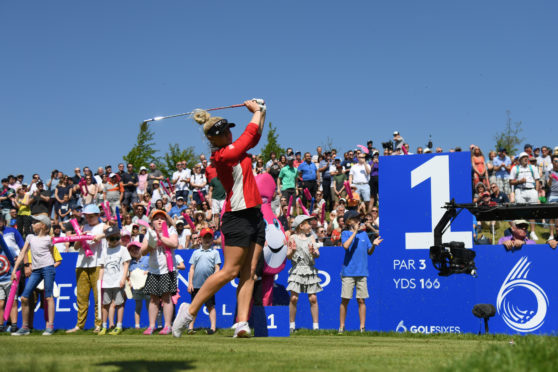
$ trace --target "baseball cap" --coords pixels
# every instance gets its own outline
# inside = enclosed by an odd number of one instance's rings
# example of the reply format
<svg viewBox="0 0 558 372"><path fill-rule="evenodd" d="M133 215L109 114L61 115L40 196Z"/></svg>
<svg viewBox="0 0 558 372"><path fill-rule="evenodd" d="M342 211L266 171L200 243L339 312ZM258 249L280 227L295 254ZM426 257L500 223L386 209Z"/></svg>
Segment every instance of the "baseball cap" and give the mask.
<svg viewBox="0 0 558 372"><path fill-rule="evenodd" d="M175 200L179 201L177 200L183 200L184 202L184 198L181 196L180 196Z"/></svg>
<svg viewBox="0 0 558 372"><path fill-rule="evenodd" d="M523 225L529 225L529 222L526 220L522 219L518 219L513 221L516 226Z"/></svg>
<svg viewBox="0 0 558 372"><path fill-rule="evenodd" d="M120 231L117 227L113 226L112 226L105 230L105 237L117 236L120 237Z"/></svg>
<svg viewBox="0 0 558 372"><path fill-rule="evenodd" d="M352 218L360 218L360 216L358 212L354 210L348 210L344 215L344 217L345 221L346 221Z"/></svg>
<svg viewBox="0 0 558 372"><path fill-rule="evenodd" d="M184 220L180 219L178 219L175 223L175 225L179 225L179 224L183 225L185 224Z"/></svg>
<svg viewBox="0 0 558 372"><path fill-rule="evenodd" d="M94 204L90 204L84 207L83 212L85 214L100 214L100 210L98 206Z"/></svg>
<svg viewBox="0 0 558 372"><path fill-rule="evenodd" d="M150 219L153 220L155 216L159 215L160 214L164 216L167 221L169 221L171 220L169 216L165 211L157 209L154 209L151 214Z"/></svg>
<svg viewBox="0 0 558 372"><path fill-rule="evenodd" d="M44 224L48 227L46 228L50 228L51 224L51 221L49 217L45 215L38 215L36 216L32 216L33 219L39 222L45 223Z"/></svg>
<svg viewBox="0 0 558 372"><path fill-rule="evenodd" d="M399 135L399 132L398 131L394 131L393 134L394 136Z"/></svg>
<svg viewBox="0 0 558 372"><path fill-rule="evenodd" d="M344 198L340 198L339 201L345 203L347 203L347 200Z"/></svg>
<svg viewBox="0 0 558 372"><path fill-rule="evenodd" d="M109 178L115 177L117 175L114 173L110 173Z"/></svg>
<svg viewBox="0 0 558 372"><path fill-rule="evenodd" d="M141 166L140 169L140 171L145 170L147 171L147 168L145 166Z"/></svg>
<svg viewBox="0 0 558 372"><path fill-rule="evenodd" d="M221 117L221 119L215 122L205 133L207 135L215 136L219 135L223 133L229 128L235 127L235 123L230 123L226 120L228 119L222 119Z"/></svg>
<svg viewBox="0 0 558 372"><path fill-rule="evenodd" d="M298 215L295 219L292 226L294 228L298 227L299 225L305 221L310 220L315 218L314 216L302 215Z"/></svg>
<svg viewBox="0 0 558 372"><path fill-rule="evenodd" d="M525 152L521 152L519 155L518 159L521 159L523 157L529 157L529 155Z"/></svg>
<svg viewBox="0 0 558 372"><path fill-rule="evenodd" d="M431 149L430 148L426 148L422 151L425 153L432 153Z"/></svg>
<svg viewBox="0 0 558 372"><path fill-rule="evenodd" d="M127 249L129 250L134 247L141 248L141 243L137 241L132 241L127 245Z"/></svg>
<svg viewBox="0 0 558 372"><path fill-rule="evenodd" d="M531 148L532 148L532 145L530 144L525 144L524 149Z"/></svg>
<svg viewBox="0 0 558 372"><path fill-rule="evenodd" d="M287 161L293 161L295 160L294 156L290 155L286 157Z"/></svg>
<svg viewBox="0 0 558 372"><path fill-rule="evenodd" d="M209 234L211 234L212 237L214 233L214 231L212 229L208 228L203 228L200 233L200 236L204 237Z"/></svg>

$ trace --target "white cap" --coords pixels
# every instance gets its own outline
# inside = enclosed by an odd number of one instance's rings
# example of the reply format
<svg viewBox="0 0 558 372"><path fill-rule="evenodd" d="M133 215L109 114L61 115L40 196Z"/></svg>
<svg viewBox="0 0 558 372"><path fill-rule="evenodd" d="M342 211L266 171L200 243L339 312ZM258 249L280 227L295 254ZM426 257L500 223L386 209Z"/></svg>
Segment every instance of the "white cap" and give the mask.
<svg viewBox="0 0 558 372"><path fill-rule="evenodd" d="M117 175L114 173L110 173L109 178L111 178Z"/></svg>
<svg viewBox="0 0 558 372"><path fill-rule="evenodd" d="M398 131L394 131L393 134L394 136L399 135L399 132Z"/></svg>
<svg viewBox="0 0 558 372"><path fill-rule="evenodd" d="M523 157L529 157L529 155L525 152L521 152L518 157L518 159L521 159Z"/></svg>

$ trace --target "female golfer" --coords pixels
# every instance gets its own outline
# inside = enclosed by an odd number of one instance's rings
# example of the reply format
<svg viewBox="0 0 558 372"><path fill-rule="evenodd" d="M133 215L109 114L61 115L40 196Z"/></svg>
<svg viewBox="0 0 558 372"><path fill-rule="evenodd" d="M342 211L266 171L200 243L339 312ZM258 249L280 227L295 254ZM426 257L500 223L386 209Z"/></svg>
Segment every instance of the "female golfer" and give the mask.
<svg viewBox="0 0 558 372"><path fill-rule="evenodd" d="M224 265L222 269L209 277L202 286L191 304L183 303L179 309L172 328L173 336L179 338L205 302L227 283L239 276L237 291L238 315L234 337L250 337L250 329L248 325L249 310L254 284L254 271L265 240L265 224L260 208L262 201L253 175L251 157L245 152L257 145L261 136L265 117L265 107L260 106L255 100L243 103L253 115L243 134L233 143L230 128L236 125L220 117L211 117L204 111L197 113L194 117L197 122L203 125L203 130L211 145L211 163L226 191L225 212L222 218L221 230L225 240L224 255Z"/></svg>

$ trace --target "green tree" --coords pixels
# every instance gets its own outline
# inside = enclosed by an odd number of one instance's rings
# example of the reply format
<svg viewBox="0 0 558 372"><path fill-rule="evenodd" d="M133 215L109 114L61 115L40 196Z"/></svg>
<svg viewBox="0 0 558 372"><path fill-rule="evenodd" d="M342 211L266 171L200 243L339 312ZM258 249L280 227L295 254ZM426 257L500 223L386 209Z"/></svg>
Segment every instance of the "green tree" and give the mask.
<svg viewBox="0 0 558 372"><path fill-rule="evenodd" d="M272 122L269 122L269 130L267 136L267 142L263 149L262 148L261 154L265 163L270 160L270 153L275 152L278 157L285 153L285 149L284 149L279 145L278 140L277 128L272 126Z"/></svg>
<svg viewBox="0 0 558 372"><path fill-rule="evenodd" d="M517 153L518 149L517 146L525 139L519 135L523 130L521 121L513 123L510 112L508 109L506 112L506 123L505 127L503 131L495 135L496 145L496 150L500 148L505 148L508 154L513 155Z"/></svg>
<svg viewBox="0 0 558 372"><path fill-rule="evenodd" d="M188 168L192 168L196 163L197 158L194 152L194 148L191 146L181 149L178 143L173 144L169 144L169 151L163 156L161 164L159 164L159 168L163 173L166 177L170 177L176 168L176 162L185 160Z"/></svg>
<svg viewBox="0 0 558 372"><path fill-rule="evenodd" d="M154 147L154 141L153 143L154 134L149 127L147 122L140 123L140 129L137 137L137 141L127 155L123 156L123 160L127 163L133 164L136 171L138 171L141 166L147 166L149 163L154 162L159 165L160 161L158 156L156 156L157 152Z"/></svg>

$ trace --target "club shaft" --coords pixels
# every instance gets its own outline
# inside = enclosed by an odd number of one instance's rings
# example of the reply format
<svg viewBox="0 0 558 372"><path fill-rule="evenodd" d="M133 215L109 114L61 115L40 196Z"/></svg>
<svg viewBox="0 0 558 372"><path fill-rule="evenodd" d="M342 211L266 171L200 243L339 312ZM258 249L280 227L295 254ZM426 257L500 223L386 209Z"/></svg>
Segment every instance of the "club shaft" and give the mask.
<svg viewBox="0 0 558 372"><path fill-rule="evenodd" d="M153 118L145 120L144 122L158 121L160 120L178 117L190 115L194 113L196 111L191 111L193 112L189 112L171 115L160 117ZM220 107L207 109L204 111L212 111L224 109L242 107L246 105L244 104L238 104L234 105Z"/></svg>

